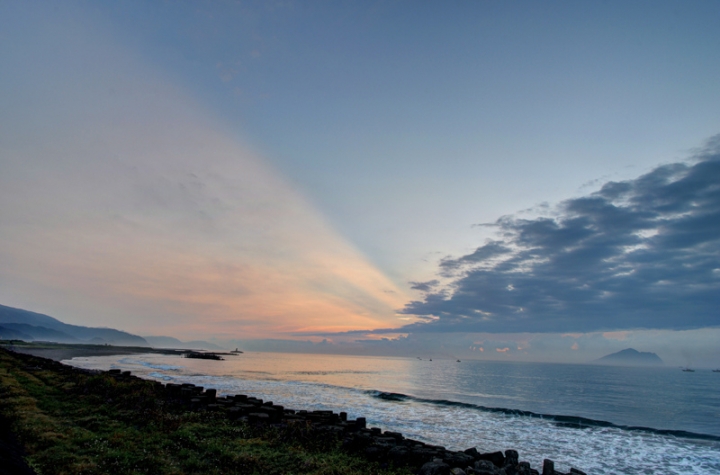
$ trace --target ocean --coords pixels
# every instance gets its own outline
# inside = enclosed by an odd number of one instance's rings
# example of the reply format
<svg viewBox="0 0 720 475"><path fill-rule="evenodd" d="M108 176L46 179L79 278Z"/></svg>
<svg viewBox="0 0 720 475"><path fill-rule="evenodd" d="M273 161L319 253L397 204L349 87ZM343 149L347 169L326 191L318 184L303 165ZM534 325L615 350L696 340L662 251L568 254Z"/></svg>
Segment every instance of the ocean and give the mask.
<svg viewBox="0 0 720 475"><path fill-rule="evenodd" d="M553 459L557 470L568 472L572 466L591 474L720 474L720 374L705 370L685 373L678 368L637 368L582 365L406 358L270 353L245 353L220 361L191 359L155 354L76 358L63 363L90 369L121 368L143 378L179 383L186 382L218 390L218 395L247 394L294 409L347 411L349 418L366 417L369 425L403 433L407 437L457 450L475 447L482 453L515 448L535 469L541 469L543 458Z"/></svg>

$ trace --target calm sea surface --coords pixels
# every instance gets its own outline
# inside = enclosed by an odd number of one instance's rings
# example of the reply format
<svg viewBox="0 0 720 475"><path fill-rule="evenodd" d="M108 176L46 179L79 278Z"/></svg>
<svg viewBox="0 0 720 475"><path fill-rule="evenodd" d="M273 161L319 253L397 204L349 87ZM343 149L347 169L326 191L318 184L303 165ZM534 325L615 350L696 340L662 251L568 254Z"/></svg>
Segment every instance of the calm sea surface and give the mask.
<svg viewBox="0 0 720 475"><path fill-rule="evenodd" d="M91 369L122 368L144 378L170 382L188 382L217 390L220 394L248 394L296 409L329 409L348 412L349 417L366 416L368 425L401 432L408 437L458 450L476 446L481 452L513 448L536 468L542 468L542 458L555 459L557 470L568 471L571 465L592 474L720 474L720 374L707 370L691 373L675 368L631 368L579 365L444 360L266 353L247 353L226 357L226 361L199 360L156 354L126 356L77 358L64 363Z"/></svg>

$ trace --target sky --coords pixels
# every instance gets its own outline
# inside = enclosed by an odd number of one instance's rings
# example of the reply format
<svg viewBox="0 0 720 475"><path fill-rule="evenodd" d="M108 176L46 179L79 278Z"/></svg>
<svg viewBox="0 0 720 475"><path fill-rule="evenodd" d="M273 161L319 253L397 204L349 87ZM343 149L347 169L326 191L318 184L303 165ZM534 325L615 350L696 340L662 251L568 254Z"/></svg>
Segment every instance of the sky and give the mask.
<svg viewBox="0 0 720 475"><path fill-rule="evenodd" d="M253 348L393 354L427 354L498 359L584 362L630 346L682 365L720 365L720 85L720 4L714 1L482 2L266 2L10 2L0 6L0 303L52 315L68 323L117 328L139 334L240 343Z"/></svg>

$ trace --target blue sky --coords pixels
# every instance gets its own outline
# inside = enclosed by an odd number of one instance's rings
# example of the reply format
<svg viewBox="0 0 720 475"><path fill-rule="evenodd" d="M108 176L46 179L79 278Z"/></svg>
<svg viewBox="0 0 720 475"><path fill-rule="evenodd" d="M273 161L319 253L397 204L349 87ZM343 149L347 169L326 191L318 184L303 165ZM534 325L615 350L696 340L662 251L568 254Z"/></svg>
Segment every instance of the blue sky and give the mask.
<svg viewBox="0 0 720 475"><path fill-rule="evenodd" d="M339 343L348 332L396 330L394 338L420 332L443 334L471 311L485 319L452 331L467 334L549 334L660 330L656 345L670 345L675 331L715 331L718 249L713 226L713 137L720 132L718 2L287 2L66 2L8 2L0 6L0 111L0 238L0 297L5 304L48 313L71 323L113 326L142 334L168 334L188 338L328 338ZM642 178L675 169L667 187L693 169L710 177L705 187L690 185L707 202L696 229L710 225L710 235L670 267L665 247L643 242L676 278L675 287L707 286L703 299L676 296L674 311L657 318L639 317L628 308L653 309L660 301L641 291L630 306L609 306L604 313L573 296L550 292L559 305L530 307L536 317L526 324L498 310L509 274L475 258L479 249L532 247L555 265L542 268L526 259L520 270L529 280L562 283L556 276L572 267L552 258L550 244L523 240L527 230L547 222L568 231L574 218L602 219L581 206L600 201L639 216L651 208L642 197L667 188L642 186ZM664 227L634 224L619 231L585 225L588 231L662 240ZM601 293L599 274L587 267L572 276ZM621 198L608 196L609 182L624 183L634 191ZM710 274L676 272L697 264L700 255ZM677 206L691 206L700 196L676 195ZM515 308L531 298L517 285ZM556 242L558 252L591 244ZM677 218L655 208L657 220Z"/></svg>

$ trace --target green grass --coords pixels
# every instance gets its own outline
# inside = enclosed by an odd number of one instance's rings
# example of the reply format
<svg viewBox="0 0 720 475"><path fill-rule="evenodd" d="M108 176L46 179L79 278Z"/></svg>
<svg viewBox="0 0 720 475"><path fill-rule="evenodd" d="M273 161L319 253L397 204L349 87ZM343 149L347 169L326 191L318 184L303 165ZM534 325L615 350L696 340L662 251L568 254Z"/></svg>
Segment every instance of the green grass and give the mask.
<svg viewBox="0 0 720 475"><path fill-rule="evenodd" d="M57 363L25 355L14 354L0 349L0 414L11 422L11 428L26 449L28 463L40 475L69 474L264 474L315 474L319 475L372 474L410 474L406 469L382 468L364 459L343 452L336 438L316 432L305 422L278 427L254 427L227 419L221 412L191 412L158 396L157 389L152 382L139 380L119 381L106 374L93 375L66 369Z"/></svg>

